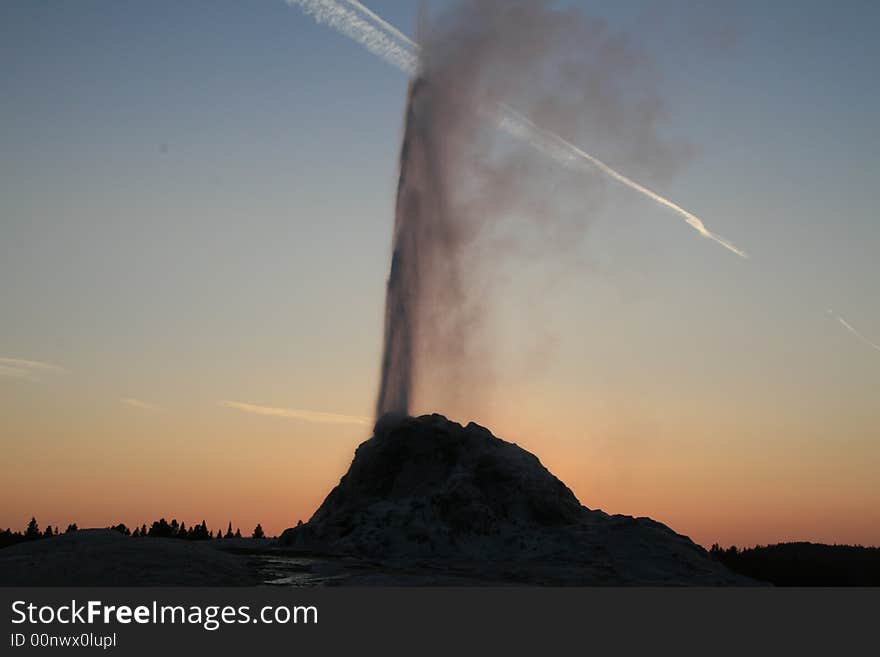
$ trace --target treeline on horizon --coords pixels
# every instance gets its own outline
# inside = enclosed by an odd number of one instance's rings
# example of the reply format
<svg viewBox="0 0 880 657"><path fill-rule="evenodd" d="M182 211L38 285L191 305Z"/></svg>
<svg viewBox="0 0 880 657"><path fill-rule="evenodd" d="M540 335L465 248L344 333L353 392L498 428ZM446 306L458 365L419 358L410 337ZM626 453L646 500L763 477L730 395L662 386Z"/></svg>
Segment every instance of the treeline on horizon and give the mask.
<svg viewBox="0 0 880 657"><path fill-rule="evenodd" d="M217 540L243 537L239 527L233 532L231 521L224 535L219 529L213 534L207 527L205 521L187 528L183 522L172 519L170 523L164 517L151 523L148 528L145 523L131 530L123 522L106 528L134 538L146 537L173 538L187 540ZM37 520L33 516L24 531L12 531L10 527L0 532L0 549L22 542L42 539L78 531L77 523L70 523L64 532L60 531L58 526L47 525L45 530L41 530ZM258 539L267 538L259 522L252 532L250 538Z"/></svg>
<svg viewBox="0 0 880 657"><path fill-rule="evenodd" d="M788 542L742 549L733 546L725 549L714 543L708 553L736 573L779 586L880 586L880 547L866 547L858 545L831 545L806 542Z"/></svg>

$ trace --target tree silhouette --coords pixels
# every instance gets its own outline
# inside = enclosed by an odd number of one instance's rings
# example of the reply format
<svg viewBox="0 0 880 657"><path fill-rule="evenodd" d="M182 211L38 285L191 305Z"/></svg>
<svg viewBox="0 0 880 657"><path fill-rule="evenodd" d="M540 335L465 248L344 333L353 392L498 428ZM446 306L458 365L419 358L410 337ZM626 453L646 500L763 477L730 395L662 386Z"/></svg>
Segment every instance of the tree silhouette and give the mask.
<svg viewBox="0 0 880 657"><path fill-rule="evenodd" d="M158 521L154 521L149 530L148 535L152 537L157 537L164 538L173 537L175 533L172 528L164 518L162 518Z"/></svg>
<svg viewBox="0 0 880 657"><path fill-rule="evenodd" d="M229 522L227 530L225 536L224 534L224 538L233 538L234 536L232 529L231 522Z"/></svg>
<svg viewBox="0 0 880 657"><path fill-rule="evenodd" d="M259 523L258 523L255 528L252 534L252 538L257 539L261 539L265 537L264 531Z"/></svg>
<svg viewBox="0 0 880 657"><path fill-rule="evenodd" d="M186 538L193 540L206 540L212 538L211 532L207 529L206 522L203 520L201 524L191 527L187 534Z"/></svg>
<svg viewBox="0 0 880 657"><path fill-rule="evenodd" d="M26 539L33 539L40 538L41 535L38 524L34 517L32 517L26 528L24 535Z"/></svg>
<svg viewBox="0 0 880 657"><path fill-rule="evenodd" d="M235 533L234 536L236 538L241 538L242 536L239 528L237 528Z"/></svg>
<svg viewBox="0 0 880 657"><path fill-rule="evenodd" d="M78 530L77 524L76 523L72 523L70 524L69 524L65 532L65 533L69 533L74 532Z"/></svg>
<svg viewBox="0 0 880 657"><path fill-rule="evenodd" d="M9 527L2 532L0 532L0 548L10 546L25 540L23 534L19 532L12 532Z"/></svg>
<svg viewBox="0 0 880 657"><path fill-rule="evenodd" d="M856 545L828 545L805 542L792 542L741 549L732 546L726 550L714 544L709 553L735 572L780 586L880 586L880 547L864 547Z"/></svg>
<svg viewBox="0 0 880 657"><path fill-rule="evenodd" d="M53 536L53 530L51 525L47 525L47 526L43 535L43 536L48 538Z"/></svg>

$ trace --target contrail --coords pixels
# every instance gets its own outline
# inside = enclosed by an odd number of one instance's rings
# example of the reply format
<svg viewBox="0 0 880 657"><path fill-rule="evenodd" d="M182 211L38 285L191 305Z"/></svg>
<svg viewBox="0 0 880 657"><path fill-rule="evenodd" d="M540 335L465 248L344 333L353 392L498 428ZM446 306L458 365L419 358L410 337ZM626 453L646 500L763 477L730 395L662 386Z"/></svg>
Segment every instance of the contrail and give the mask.
<svg viewBox="0 0 880 657"><path fill-rule="evenodd" d="M288 5L299 7L317 22L329 26L359 43L369 51L409 75L415 74L419 69L419 45L357 0L287 0ZM746 253L728 241L708 230L698 217L675 203L638 183L554 133L539 127L527 118L506 105L501 105L497 118L499 127L509 134L524 141L568 168L581 168L583 164L588 164L620 183L678 214L703 237L712 240L742 258L749 258Z"/></svg>
<svg viewBox="0 0 880 657"><path fill-rule="evenodd" d="M406 45L401 45L400 32L381 19L358 2L353 2L330 0L286 0L289 6L297 6L319 24L325 24L360 44L370 52L408 74L413 75L419 69L418 56L410 51Z"/></svg>
<svg viewBox="0 0 880 657"><path fill-rule="evenodd" d="M860 340L874 349L880 352L880 346L869 339L857 330L842 317L830 309L826 311L834 318L846 329Z"/></svg>
<svg viewBox="0 0 880 657"><path fill-rule="evenodd" d="M286 0L289 6L297 6L321 24L326 24L357 42L370 52L407 74L414 75L420 69L419 58L420 46L392 24L386 21L357 0ZM529 119L508 106L502 105L492 113L500 128L509 134L528 143L533 147L563 165L572 168L595 168L611 178L681 216L700 235L715 242L742 258L748 258L747 253L729 241L710 231L700 218L677 204L624 175L594 156L586 152L554 133L538 126ZM840 316L829 311L846 330L873 349L880 351L880 346L867 338Z"/></svg>
<svg viewBox="0 0 880 657"><path fill-rule="evenodd" d="M509 107L502 106L503 116L499 126L509 133L519 137L566 166L577 168L585 161L615 180L636 191L683 217L687 223L704 237L712 240L741 257L748 258L746 253L728 241L709 231L698 217L666 198L636 182L552 132L542 129L527 118Z"/></svg>
<svg viewBox="0 0 880 657"><path fill-rule="evenodd" d="M420 51L420 46L406 35L391 24L387 22L378 15L365 6L357 0L346 0L348 4L353 6L366 15L379 25L409 46Z"/></svg>

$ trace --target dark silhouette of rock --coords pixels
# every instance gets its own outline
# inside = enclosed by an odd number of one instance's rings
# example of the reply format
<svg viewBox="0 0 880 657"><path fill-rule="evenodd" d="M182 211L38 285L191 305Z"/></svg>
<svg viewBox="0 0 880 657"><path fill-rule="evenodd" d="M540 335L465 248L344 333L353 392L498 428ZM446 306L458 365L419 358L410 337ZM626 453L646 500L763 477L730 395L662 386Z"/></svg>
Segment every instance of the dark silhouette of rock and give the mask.
<svg viewBox="0 0 880 657"><path fill-rule="evenodd" d="M387 570L414 566L504 582L563 585L617 584L650 585L733 585L753 582L730 571L689 539L650 519L608 514L583 507L571 491L526 450L492 436L490 431L473 423L463 427L437 414L428 416L384 418L377 422L373 437L359 446L349 470L307 523L284 531L281 544L305 552L353 556L381 562Z"/></svg>

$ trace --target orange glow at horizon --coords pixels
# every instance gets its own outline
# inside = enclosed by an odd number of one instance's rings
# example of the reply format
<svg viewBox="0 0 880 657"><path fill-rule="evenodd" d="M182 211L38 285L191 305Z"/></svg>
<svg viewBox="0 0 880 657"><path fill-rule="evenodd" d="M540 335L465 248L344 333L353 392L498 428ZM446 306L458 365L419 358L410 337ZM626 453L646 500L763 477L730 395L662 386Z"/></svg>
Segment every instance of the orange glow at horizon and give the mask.
<svg viewBox="0 0 880 657"><path fill-rule="evenodd" d="M52 448L33 450L31 441L7 441L6 457L17 465L3 478L0 526L22 529L31 516L63 530L72 521L80 527L108 526L122 521L131 528L164 517L194 525L204 520L213 533L230 523L248 536L258 522L272 536L310 516L347 469L357 444L369 437L368 426L320 425L279 417L254 415L206 406L192 418L168 413L134 414L123 408L93 413L90 431L75 427L73 417L62 427L45 418L35 428L31 416L7 425L13 433L30 431ZM526 418L526 404L512 414L487 408L488 420L478 420L498 436L534 452L546 467L571 488L584 505L611 513L653 517L706 547L714 543L748 545L794 540L870 544L880 544L880 497L872 483L875 463L844 458L836 447L817 442L790 459L783 445L751 443L731 454L725 447L744 427L721 429L708 441L699 427L707 420L689 412L647 418L644 410L632 409L628 421L582 404L584 419L580 427L549 412Z"/></svg>

